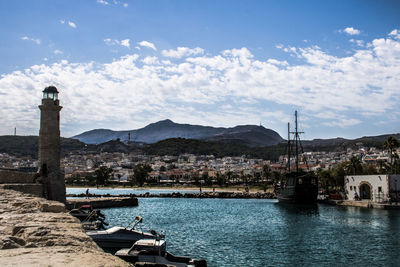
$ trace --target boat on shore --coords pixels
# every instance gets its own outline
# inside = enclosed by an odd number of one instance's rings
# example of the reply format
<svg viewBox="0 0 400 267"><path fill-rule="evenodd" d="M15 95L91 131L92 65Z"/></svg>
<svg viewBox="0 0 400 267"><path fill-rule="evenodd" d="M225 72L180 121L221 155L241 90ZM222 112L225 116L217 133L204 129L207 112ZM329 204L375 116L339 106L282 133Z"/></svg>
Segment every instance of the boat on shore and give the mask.
<svg viewBox="0 0 400 267"><path fill-rule="evenodd" d="M293 132L290 131L290 125L288 122L288 155L287 168L288 172L285 176L281 181L279 185L276 189L276 195L279 202L294 203L316 203L318 194L318 180L316 176L313 172L307 171L299 170L299 145L302 149L300 138L298 134L303 133L298 131L297 114L297 110L295 113L295 131ZM291 157L293 151L295 158L295 171L290 172L291 168L290 165ZM291 134L295 136L291 141ZM294 145L294 149L292 148Z"/></svg>
<svg viewBox="0 0 400 267"><path fill-rule="evenodd" d="M166 251L166 241L162 239L156 238L158 239L142 239L137 241L131 248L127 249L122 249L116 252L115 255L124 260L131 263L143 263L155 264L155 266L165 266L188 267L207 267L207 264L205 260L197 260L187 257L175 256L170 253Z"/></svg>

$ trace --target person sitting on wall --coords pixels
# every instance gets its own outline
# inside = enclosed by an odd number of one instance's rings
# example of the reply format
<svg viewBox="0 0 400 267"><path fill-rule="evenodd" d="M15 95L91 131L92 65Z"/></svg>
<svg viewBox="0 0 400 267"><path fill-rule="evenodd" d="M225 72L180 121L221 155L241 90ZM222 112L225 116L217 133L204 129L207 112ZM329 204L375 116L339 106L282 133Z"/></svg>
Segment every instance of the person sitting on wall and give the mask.
<svg viewBox="0 0 400 267"><path fill-rule="evenodd" d="M359 200L359 197L357 191L355 191L354 194L354 198L355 200Z"/></svg>

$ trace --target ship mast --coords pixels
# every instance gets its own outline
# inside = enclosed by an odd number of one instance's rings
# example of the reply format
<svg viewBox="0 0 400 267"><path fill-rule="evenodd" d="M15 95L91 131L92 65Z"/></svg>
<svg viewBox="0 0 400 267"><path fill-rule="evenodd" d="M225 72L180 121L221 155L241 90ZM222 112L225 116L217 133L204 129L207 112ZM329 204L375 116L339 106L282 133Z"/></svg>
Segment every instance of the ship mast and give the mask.
<svg viewBox="0 0 400 267"><path fill-rule="evenodd" d="M296 160L296 173L298 173L298 131L297 114L297 109L295 112L295 144Z"/></svg>
<svg viewBox="0 0 400 267"><path fill-rule="evenodd" d="M298 173L299 169L299 153L298 149L299 141L300 141L299 134L303 133L305 132L299 132L298 129L297 113L297 109L295 112L295 132L289 132L293 134L294 134L295 140L295 159L296 169L296 173Z"/></svg>
<svg viewBox="0 0 400 267"><path fill-rule="evenodd" d="M290 133L290 124L288 121L288 146L287 144L288 150L288 172L290 172L290 163L291 157L290 159L291 155L291 148Z"/></svg>

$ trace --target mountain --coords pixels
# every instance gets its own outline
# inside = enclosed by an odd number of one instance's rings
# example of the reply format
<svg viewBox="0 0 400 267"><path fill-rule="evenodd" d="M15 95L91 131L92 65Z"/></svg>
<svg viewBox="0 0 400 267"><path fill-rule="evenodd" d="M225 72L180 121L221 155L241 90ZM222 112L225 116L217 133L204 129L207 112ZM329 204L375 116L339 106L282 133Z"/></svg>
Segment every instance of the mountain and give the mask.
<svg viewBox="0 0 400 267"><path fill-rule="evenodd" d="M282 137L276 132L272 130L264 128L263 126L247 125L238 126L230 128L216 127L174 123L172 120L165 120L150 124L143 128L135 130L123 131L114 131L106 129L99 129L93 130L77 135L71 138L77 139L82 142L90 144L97 144L102 143L119 138L122 141L127 141L130 134L130 141L139 142L150 144L163 140L171 138L176 138L195 139L207 141L211 141L240 144L250 146L266 146L275 145L283 141Z"/></svg>
<svg viewBox="0 0 400 267"><path fill-rule="evenodd" d="M398 133L396 134L388 134L376 136L365 136L360 138L354 139L337 138L327 139L317 139L302 141L302 144L306 149L314 151L328 151L339 150L347 148L356 148L360 143L362 146L382 148L384 141L390 136L400 140L400 134Z"/></svg>

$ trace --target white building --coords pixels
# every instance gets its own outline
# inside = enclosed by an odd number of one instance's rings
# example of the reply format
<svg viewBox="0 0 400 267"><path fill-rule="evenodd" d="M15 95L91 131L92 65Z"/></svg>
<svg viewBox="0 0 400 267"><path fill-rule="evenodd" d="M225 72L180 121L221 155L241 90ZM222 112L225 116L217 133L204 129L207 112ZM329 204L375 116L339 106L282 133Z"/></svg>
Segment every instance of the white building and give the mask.
<svg viewBox="0 0 400 267"><path fill-rule="evenodd" d="M372 200L374 202L387 202L390 198L393 201L400 201L400 175L351 175L345 177L345 187L347 199L351 200L355 200L356 194L359 198L364 199Z"/></svg>

